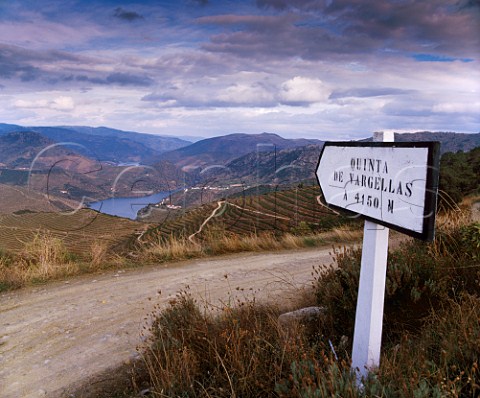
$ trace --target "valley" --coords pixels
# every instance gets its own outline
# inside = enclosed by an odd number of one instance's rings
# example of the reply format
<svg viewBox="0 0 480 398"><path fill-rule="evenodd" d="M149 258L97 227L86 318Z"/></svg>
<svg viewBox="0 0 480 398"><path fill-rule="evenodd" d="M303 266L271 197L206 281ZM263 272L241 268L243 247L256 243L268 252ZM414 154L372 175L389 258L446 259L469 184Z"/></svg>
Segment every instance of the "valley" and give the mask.
<svg viewBox="0 0 480 398"><path fill-rule="evenodd" d="M333 211L321 203L321 193L315 179L315 167L323 144L320 140L286 139L274 134L232 134L189 143L183 140L103 128L79 127L25 127L0 124L0 150L3 154L0 166L0 248L7 254L20 255L27 243L44 236L60 241L65 252L87 262L92 260L92 247L101 246L110 254L104 258L124 257L153 245L175 239L182 241L195 233L195 240L206 247L218 237L239 238L267 235L280 239L284 235L300 235L324 233L336 228L358 228L356 219ZM480 134L420 133L395 135L398 141L434 139L441 140L443 150L464 150L480 146ZM89 202L124 197L135 198L139 212L135 221L106 215L87 208ZM143 197L165 191L165 197L152 203ZM116 145L119 141L125 146L128 156ZM156 153L144 152L146 146ZM210 216L220 202L218 212Z"/></svg>

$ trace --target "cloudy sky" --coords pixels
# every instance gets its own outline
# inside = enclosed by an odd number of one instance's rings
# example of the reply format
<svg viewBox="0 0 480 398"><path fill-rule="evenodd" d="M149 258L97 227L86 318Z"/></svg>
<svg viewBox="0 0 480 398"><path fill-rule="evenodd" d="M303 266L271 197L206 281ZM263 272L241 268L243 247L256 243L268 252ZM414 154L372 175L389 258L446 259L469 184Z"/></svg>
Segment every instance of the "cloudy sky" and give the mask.
<svg viewBox="0 0 480 398"><path fill-rule="evenodd" d="M271 132L287 137L304 137L326 139L345 139L366 137L379 130L412 131L424 130L475 133L480 131L480 0L474 0L175 0L169 1L77 0L0 0L0 122L24 125L77 125L100 126L168 135L213 136L236 132L254 133Z"/></svg>

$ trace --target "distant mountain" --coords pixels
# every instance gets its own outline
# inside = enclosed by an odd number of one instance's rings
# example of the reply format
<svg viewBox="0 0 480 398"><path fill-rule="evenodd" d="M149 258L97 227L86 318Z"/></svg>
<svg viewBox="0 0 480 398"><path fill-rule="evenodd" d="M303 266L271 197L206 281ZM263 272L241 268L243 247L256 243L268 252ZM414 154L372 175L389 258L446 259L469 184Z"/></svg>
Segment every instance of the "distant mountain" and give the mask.
<svg viewBox="0 0 480 398"><path fill-rule="evenodd" d="M103 127L71 126L64 126L64 128L76 131L81 133L104 137L112 137L131 140L147 146L149 148L161 153L174 150L191 144L191 141L175 137L163 136L151 134L147 134L129 131L125 131Z"/></svg>
<svg viewBox="0 0 480 398"><path fill-rule="evenodd" d="M25 130L25 127L24 127L17 125L10 124L0 123L0 135L2 134L6 134L12 132L18 131Z"/></svg>
<svg viewBox="0 0 480 398"><path fill-rule="evenodd" d="M152 169L156 170L157 178L162 184L162 191L171 191L181 187L188 187L194 185L196 181L195 173L189 173L184 171L178 166L166 160L162 160L152 165Z"/></svg>
<svg viewBox="0 0 480 398"><path fill-rule="evenodd" d="M400 142L439 141L441 145L440 151L442 155L447 152L456 152L461 151L466 152L479 146L480 146L480 133L472 134L449 132L437 132L421 131L423 132L405 133L394 133L395 141ZM360 141L370 142L373 139L369 138Z"/></svg>
<svg viewBox="0 0 480 398"><path fill-rule="evenodd" d="M222 168L213 168L198 176L203 186L210 183L225 184L245 183L249 185L264 184L283 185L315 178L315 170L323 143L317 144L274 151L271 149L261 153L251 152L225 163ZM439 141L441 145L441 153L463 151L468 151L480 145L480 134L471 134L418 132L406 134L395 134L395 140L399 142L430 141ZM360 141L372 141L370 139Z"/></svg>
<svg viewBox="0 0 480 398"><path fill-rule="evenodd" d="M77 127L24 127L16 125L0 124L0 135L12 132L27 131L32 131L40 133L45 136L58 143L65 142L72 142L77 144L76 151L90 158L101 161L108 161L116 163L127 162L149 163L155 159L163 152L182 147L191 143L189 142L175 138L129 132L105 128Z"/></svg>
<svg viewBox="0 0 480 398"><path fill-rule="evenodd" d="M15 169L29 169L33 164L36 169L46 167L59 160L66 160L76 156L77 159L76 166L79 162L78 155L67 146L61 146L55 145L55 142L44 136L36 132L28 131L21 131L17 132L11 132L0 136L0 151L1 155L0 162L0 166ZM92 163L92 160L83 158L82 163ZM44 151L42 156L39 156L42 151Z"/></svg>
<svg viewBox="0 0 480 398"><path fill-rule="evenodd" d="M267 133L260 134L233 134L217 137L202 140L188 146L163 154L161 158L172 162L188 169L199 167L218 165L224 165L230 161L243 155L250 153L258 153L279 151L283 149L298 147L310 144L321 144L320 140L294 139L285 139L275 134Z"/></svg>
<svg viewBox="0 0 480 398"><path fill-rule="evenodd" d="M104 199L114 195L118 197L127 196L137 196L137 192L151 191L155 192L175 190L186 182L191 182L178 167L164 160L155 167L145 166L132 167L128 166L117 166L91 159L77 152L78 145L63 143L59 144L37 132L29 131L16 131L0 135L0 184L5 184L26 187L38 193L68 200L80 201L84 196L89 201Z"/></svg>
<svg viewBox="0 0 480 398"><path fill-rule="evenodd" d="M423 132L407 133L401 134L395 133L395 141L404 142L429 141L439 141L441 145L440 153L464 151L465 152L480 146L480 133L474 134L468 134L449 132L429 132L425 131Z"/></svg>
<svg viewBox="0 0 480 398"><path fill-rule="evenodd" d="M222 168L214 169L210 172L205 173L204 179L232 184L244 183L248 185L267 184L282 185L289 184L315 178L315 171L319 156L323 145L319 144L281 150L277 152L258 153L250 153L240 157L228 163Z"/></svg>

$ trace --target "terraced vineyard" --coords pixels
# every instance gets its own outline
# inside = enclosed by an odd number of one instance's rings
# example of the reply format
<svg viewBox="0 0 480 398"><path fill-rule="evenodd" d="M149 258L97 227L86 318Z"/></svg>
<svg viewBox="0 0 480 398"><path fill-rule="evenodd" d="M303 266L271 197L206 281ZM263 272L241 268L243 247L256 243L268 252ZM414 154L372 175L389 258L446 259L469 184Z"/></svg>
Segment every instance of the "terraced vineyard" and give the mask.
<svg viewBox="0 0 480 398"><path fill-rule="evenodd" d="M76 201L67 199L62 197L48 196L36 190L27 187L15 186L0 183L0 199L1 197L0 213L8 214L9 213L19 213L31 211L44 212L53 212L70 210L76 208L78 204ZM1 169L0 172L4 173L6 171Z"/></svg>
<svg viewBox="0 0 480 398"><path fill-rule="evenodd" d="M26 243L32 241L37 233L46 234L61 239L70 252L80 255L85 255L90 253L93 242L104 243L110 247L144 230L145 225L137 222L122 218L105 215L88 209L82 209L74 213L45 212L17 214L0 214L0 249L13 252L20 252Z"/></svg>
<svg viewBox="0 0 480 398"><path fill-rule="evenodd" d="M254 233L270 233L281 234L286 232L301 233L325 230L337 225L347 222L347 218L337 215L327 208L319 204L317 199L321 193L317 186L310 186L282 191L276 191L256 196L247 196L220 200L216 203L206 204L193 209L181 212L179 216L171 220L167 220L156 227L150 228L145 235L143 239L157 239L161 237L167 238L171 236L180 237L187 237L194 233L197 239L207 236L213 237L231 233L241 235L250 235ZM201 229L202 225L218 206L221 206L216 212Z"/></svg>

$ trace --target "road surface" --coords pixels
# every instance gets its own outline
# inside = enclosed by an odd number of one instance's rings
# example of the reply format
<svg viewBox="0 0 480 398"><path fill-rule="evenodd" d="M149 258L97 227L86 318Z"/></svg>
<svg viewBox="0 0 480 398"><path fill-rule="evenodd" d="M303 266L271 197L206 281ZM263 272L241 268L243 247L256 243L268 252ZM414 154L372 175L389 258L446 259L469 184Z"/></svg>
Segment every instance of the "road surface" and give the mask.
<svg viewBox="0 0 480 398"><path fill-rule="evenodd" d="M165 303L188 285L194 296L213 304L231 300L234 295L249 295L264 300L298 294L298 290L312 282L312 267L331 263L330 250L325 248L284 252L236 254L208 259L200 259L160 265L156 267L113 271L1 294L0 299L0 396L4 398L35 397L56 397L65 396L65 391L97 374L126 362L137 356L136 348L140 342L140 333L155 303Z"/></svg>

